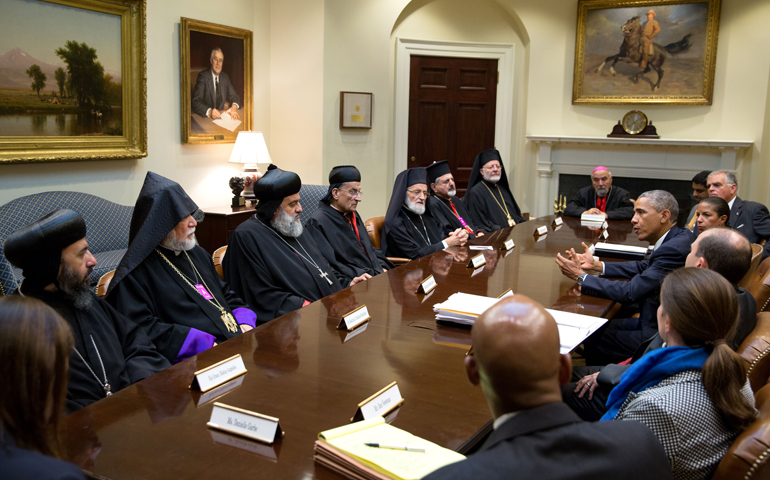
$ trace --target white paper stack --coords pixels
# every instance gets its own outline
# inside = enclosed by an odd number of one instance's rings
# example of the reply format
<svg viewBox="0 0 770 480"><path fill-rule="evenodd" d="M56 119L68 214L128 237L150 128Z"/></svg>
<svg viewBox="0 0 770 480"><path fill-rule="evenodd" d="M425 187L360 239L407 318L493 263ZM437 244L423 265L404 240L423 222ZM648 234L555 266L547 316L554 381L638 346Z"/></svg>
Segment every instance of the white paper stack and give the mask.
<svg viewBox="0 0 770 480"><path fill-rule="evenodd" d="M455 293L448 298L445 302L434 305L434 312L436 312L436 319L467 325L472 325L479 316L501 299L496 298L462 293Z"/></svg>
<svg viewBox="0 0 770 480"><path fill-rule="evenodd" d="M581 216L581 225L583 225L582 221L583 222L587 222L590 226L591 225L598 223L599 225L603 224L606 218L603 214L592 214L582 213Z"/></svg>
<svg viewBox="0 0 770 480"><path fill-rule="evenodd" d="M550 309L546 309L553 317L556 321L560 337L561 353L568 353L573 350L598 329L608 321L603 318L566 312Z"/></svg>

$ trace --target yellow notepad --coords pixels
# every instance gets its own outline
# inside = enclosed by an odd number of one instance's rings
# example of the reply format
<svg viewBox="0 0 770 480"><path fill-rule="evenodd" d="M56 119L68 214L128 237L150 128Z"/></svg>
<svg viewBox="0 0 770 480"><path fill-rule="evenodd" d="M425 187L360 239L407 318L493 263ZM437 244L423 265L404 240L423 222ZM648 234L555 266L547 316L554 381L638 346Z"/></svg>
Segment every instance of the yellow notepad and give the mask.
<svg viewBox="0 0 770 480"><path fill-rule="evenodd" d="M318 438L366 465L388 476L401 480L417 480L446 465L465 459L463 455L440 446L385 423L384 417L377 417L321 432ZM365 446L365 443L380 443L409 446L424 449L425 453Z"/></svg>

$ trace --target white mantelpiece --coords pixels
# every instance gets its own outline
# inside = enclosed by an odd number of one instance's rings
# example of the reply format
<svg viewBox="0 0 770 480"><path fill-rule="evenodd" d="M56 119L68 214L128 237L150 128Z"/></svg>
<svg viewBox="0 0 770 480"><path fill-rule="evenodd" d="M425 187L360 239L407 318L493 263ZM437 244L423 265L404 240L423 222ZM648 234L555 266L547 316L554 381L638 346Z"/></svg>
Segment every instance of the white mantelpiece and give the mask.
<svg viewBox="0 0 770 480"><path fill-rule="evenodd" d="M558 191L559 174L575 174L588 176L595 166L602 165L608 167L614 176L657 179L689 180L701 170L719 170L736 171L744 152L754 144L750 141L692 140L556 136L542 136L532 135L525 138L537 145L537 177L533 217L552 214L553 203Z"/></svg>

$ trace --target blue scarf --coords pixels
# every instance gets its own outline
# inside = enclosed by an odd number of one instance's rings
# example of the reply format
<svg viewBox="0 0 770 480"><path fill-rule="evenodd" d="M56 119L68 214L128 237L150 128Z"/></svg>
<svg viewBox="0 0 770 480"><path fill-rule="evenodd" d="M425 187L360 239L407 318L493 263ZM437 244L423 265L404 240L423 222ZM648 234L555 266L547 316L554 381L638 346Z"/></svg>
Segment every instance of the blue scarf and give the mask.
<svg viewBox="0 0 770 480"><path fill-rule="evenodd" d="M676 346L657 349L644 355L636 362L622 375L620 383L611 391L606 403L608 410L600 420L613 420L631 392L637 393L648 388L656 385L666 378L687 370L702 369L703 365L710 354L705 347L697 348L692 348L684 346Z"/></svg>

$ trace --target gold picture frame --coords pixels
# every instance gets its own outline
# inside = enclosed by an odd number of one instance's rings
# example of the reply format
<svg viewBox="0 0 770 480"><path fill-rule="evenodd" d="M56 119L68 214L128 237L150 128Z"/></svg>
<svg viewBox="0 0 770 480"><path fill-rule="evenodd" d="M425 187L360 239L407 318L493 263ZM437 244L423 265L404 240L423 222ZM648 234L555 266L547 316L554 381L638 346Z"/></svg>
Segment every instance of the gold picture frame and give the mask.
<svg viewBox="0 0 770 480"><path fill-rule="evenodd" d="M664 0L650 1L628 0L579 0L573 84L573 104L643 104L712 105L721 0ZM644 31L655 34L645 39ZM647 48L647 63L642 57ZM653 24L648 25L651 11Z"/></svg>
<svg viewBox="0 0 770 480"><path fill-rule="evenodd" d="M116 117L121 123L118 131L122 134L83 134L68 136L36 135L0 136L0 163L13 163L106 160L147 157L147 95L146 72L146 0L42 0L47 3L112 15L120 16L120 68L122 97L118 96L121 101L120 112ZM64 97L57 98L55 91L49 86L51 104ZM64 124L64 115L54 113L55 120ZM103 116L92 108L91 115ZM23 113L19 116L41 114L37 113ZM70 97L66 101L73 102Z"/></svg>
<svg viewBox="0 0 770 480"><path fill-rule="evenodd" d="M183 17L180 23L180 56L182 139L182 144L201 144L234 143L239 131L251 131L253 125L252 74L252 48L253 36L252 31ZM222 110L216 109L217 114L224 113L236 105L240 108L234 109L240 124L233 128L234 122L215 122L210 113L214 109L215 93L212 59L217 48L222 55L223 61L217 65L220 71L216 78L221 80L224 106Z"/></svg>

